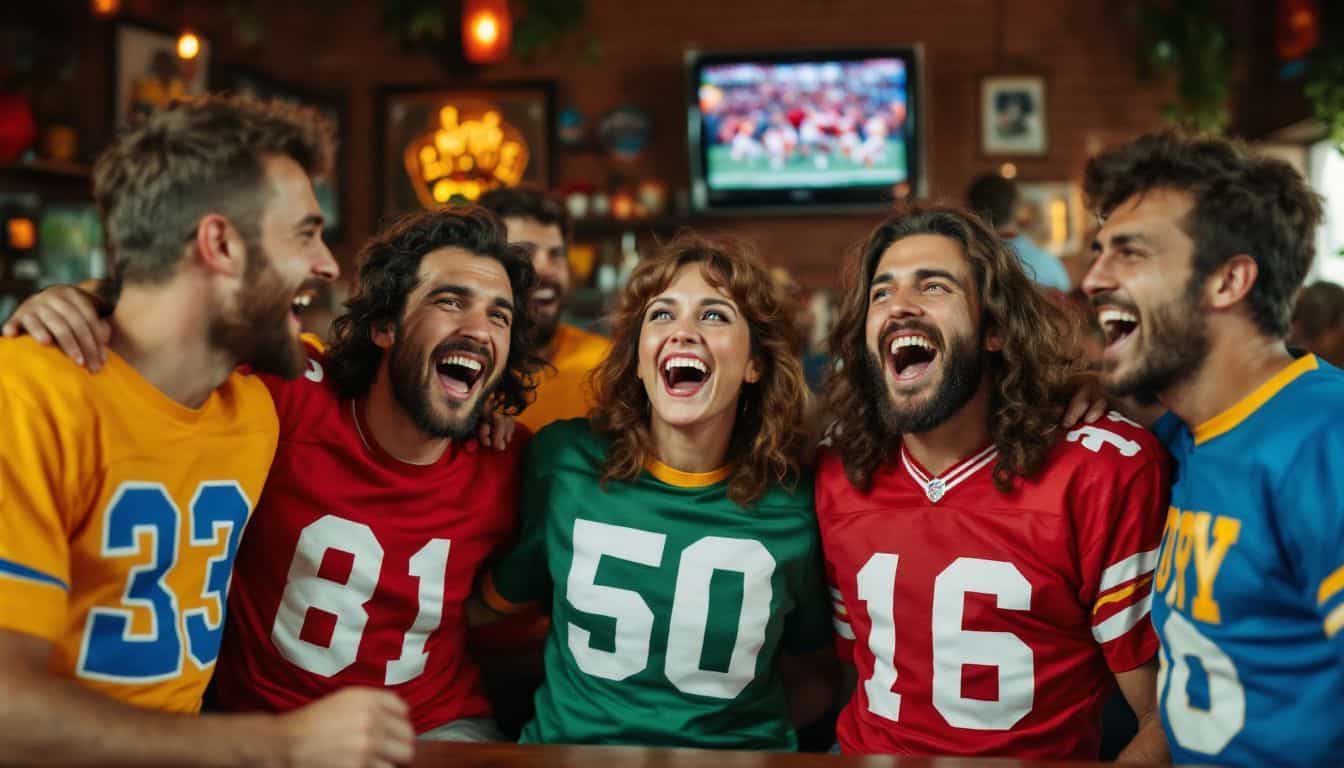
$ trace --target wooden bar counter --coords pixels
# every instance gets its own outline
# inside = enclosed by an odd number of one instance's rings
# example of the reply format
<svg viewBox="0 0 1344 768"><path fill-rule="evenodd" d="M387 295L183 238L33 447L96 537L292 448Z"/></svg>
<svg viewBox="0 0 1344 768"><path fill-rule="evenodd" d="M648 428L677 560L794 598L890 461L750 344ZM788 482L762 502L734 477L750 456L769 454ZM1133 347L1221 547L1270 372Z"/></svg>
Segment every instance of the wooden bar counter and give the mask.
<svg viewBox="0 0 1344 768"><path fill-rule="evenodd" d="M1052 766L1081 768L1108 765L1089 762L1041 762L980 758L926 758L883 756L852 757L835 755L716 751L631 747L569 746L556 745L475 744L417 741L414 768L584 768L602 766L613 768L1029 768Z"/></svg>

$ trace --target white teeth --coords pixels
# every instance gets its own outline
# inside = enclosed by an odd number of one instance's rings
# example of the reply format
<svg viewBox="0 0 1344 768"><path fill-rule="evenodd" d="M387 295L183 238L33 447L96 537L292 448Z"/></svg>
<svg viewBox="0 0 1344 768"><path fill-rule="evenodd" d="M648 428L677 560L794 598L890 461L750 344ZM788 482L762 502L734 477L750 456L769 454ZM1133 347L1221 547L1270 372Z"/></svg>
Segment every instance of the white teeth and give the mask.
<svg viewBox="0 0 1344 768"><path fill-rule="evenodd" d="M1139 320L1137 316L1131 313L1120 310L1112 309L1107 309L1099 312L1098 317L1099 322L1103 325L1114 322L1123 322L1133 324L1138 324Z"/></svg>
<svg viewBox="0 0 1344 768"><path fill-rule="evenodd" d="M458 365L466 368L474 372L479 372L482 367L478 361L461 355L452 355L440 361L440 365Z"/></svg>
<svg viewBox="0 0 1344 768"><path fill-rule="evenodd" d="M297 309L303 309L308 307L312 304L313 296L306 293L295 296L291 305Z"/></svg>
<svg viewBox="0 0 1344 768"><path fill-rule="evenodd" d="M555 298L556 294L553 289L538 289L533 294L533 298L537 300L548 301Z"/></svg>
<svg viewBox="0 0 1344 768"><path fill-rule="evenodd" d="M707 366L702 362L694 358L678 357L667 359L664 365L665 372L675 367L692 368L708 374Z"/></svg>
<svg viewBox="0 0 1344 768"><path fill-rule="evenodd" d="M934 345L928 340L919 336L899 336L892 340L889 351L890 354L894 354L901 348L914 346L923 348L932 351L936 351Z"/></svg>

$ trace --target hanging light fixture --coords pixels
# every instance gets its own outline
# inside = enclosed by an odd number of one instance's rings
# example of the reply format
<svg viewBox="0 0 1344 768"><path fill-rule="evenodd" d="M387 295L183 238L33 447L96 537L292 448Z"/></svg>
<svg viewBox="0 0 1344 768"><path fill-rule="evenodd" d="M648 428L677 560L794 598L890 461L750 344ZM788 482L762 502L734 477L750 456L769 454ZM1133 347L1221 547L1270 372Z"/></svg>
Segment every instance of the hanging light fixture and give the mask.
<svg viewBox="0 0 1344 768"><path fill-rule="evenodd" d="M190 60L195 59L200 52L201 46L201 41L194 33L189 30L185 30L178 39L177 44L177 53L180 58L184 60Z"/></svg>
<svg viewBox="0 0 1344 768"><path fill-rule="evenodd" d="M511 40L512 23L507 0L465 0L462 19L462 35L465 58L469 61L482 64L502 61L507 55Z"/></svg>

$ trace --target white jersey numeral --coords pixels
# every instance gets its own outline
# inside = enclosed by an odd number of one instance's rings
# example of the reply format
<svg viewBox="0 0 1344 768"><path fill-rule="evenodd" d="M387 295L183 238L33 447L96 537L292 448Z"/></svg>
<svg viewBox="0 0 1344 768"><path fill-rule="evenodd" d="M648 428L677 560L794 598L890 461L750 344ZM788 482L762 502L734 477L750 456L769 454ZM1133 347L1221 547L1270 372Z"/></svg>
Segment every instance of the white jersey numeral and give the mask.
<svg viewBox="0 0 1344 768"><path fill-rule="evenodd" d="M1246 695L1234 663L1219 647L1199 632L1195 626L1179 613L1172 612L1163 624L1158 681L1158 701L1164 704L1164 712L1175 740L1184 748L1210 755L1218 755L1245 726ZM1191 674L1189 657L1197 658L1207 677L1208 698L1207 707L1196 706L1191 702L1188 689Z"/></svg>
<svg viewBox="0 0 1344 768"><path fill-rule="evenodd" d="M1000 610L1030 610L1031 585L1015 566L1008 562L971 558L958 558L935 578L932 608L933 705L953 727L982 730L1009 730L1032 710L1034 698L1034 656L1029 646L1013 633L965 630L963 626L965 594L971 592L995 595ZM893 613L898 554L875 553L857 573L858 598L866 603L871 623L868 644L874 659L874 673L863 684L870 712L892 721L899 721L901 696L893 690L899 676L895 667L896 635ZM968 699L962 695L962 668L968 664L997 667L999 698L995 700Z"/></svg>
<svg viewBox="0 0 1344 768"><path fill-rule="evenodd" d="M384 558L384 551L370 527L328 514L305 527L300 534L270 638L285 659L310 673L331 677L354 665L369 617L366 607L376 589ZM419 579L417 618L405 636L400 656L386 665L385 685L397 685L414 679L424 672L428 658L425 648L429 636L438 629L442 619L445 574L451 542L447 539L432 539L410 559L409 573ZM337 617L330 641L325 645L300 637L309 609L319 610ZM352 558L349 578L344 583L325 578L318 573L329 549L347 553Z"/></svg>
<svg viewBox="0 0 1344 768"><path fill-rule="evenodd" d="M758 653L763 646L773 593L771 585L776 563L764 546L754 540L708 536L691 543L680 555L665 654L664 672L673 685L685 693L725 699L735 698L755 677ZM573 534L573 557L566 584L568 602L581 612L614 619L614 647L611 651L592 647L590 631L569 621L566 641L578 667L586 674L610 680L624 680L648 668L654 615L647 602L637 591L595 584L600 558L611 557L655 568L662 564L666 535L633 528L577 519ZM710 583L716 570L743 574L743 602L727 671L707 670L701 666L709 617Z"/></svg>

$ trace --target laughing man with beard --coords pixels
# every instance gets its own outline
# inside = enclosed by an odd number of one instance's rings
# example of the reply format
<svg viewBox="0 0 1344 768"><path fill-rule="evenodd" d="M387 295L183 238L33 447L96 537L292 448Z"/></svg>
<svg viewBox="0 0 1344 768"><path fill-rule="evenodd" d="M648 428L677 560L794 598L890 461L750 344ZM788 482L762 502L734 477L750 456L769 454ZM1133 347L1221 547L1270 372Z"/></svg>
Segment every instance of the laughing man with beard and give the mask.
<svg viewBox="0 0 1344 768"><path fill-rule="evenodd" d="M854 664L859 682L836 727L844 753L990 755L1034 759L1098 759L1101 707L1117 683L1142 724L1121 759L1163 761L1167 750L1155 713L1156 639L1147 617L1149 589L1165 507L1166 457L1150 434L1115 414L1068 432L1059 425L1076 384L1065 319L1032 285L1016 257L980 219L956 209L914 209L880 224L862 249L857 281L848 293L830 344L844 363L829 383L829 404L837 421L833 450L822 452L816 479L816 501L843 660Z"/></svg>
<svg viewBox="0 0 1344 768"><path fill-rule="evenodd" d="M538 188L522 186L496 189L483 195L478 203L504 220L510 243L526 250L537 274L538 286L528 307L535 321L534 343L539 355L547 364L539 376L535 399L517 419L534 433L551 422L565 419L586 417L593 404L589 375L606 357L611 347L609 340L560 320L574 286L567 251L569 221L563 206Z"/></svg>

